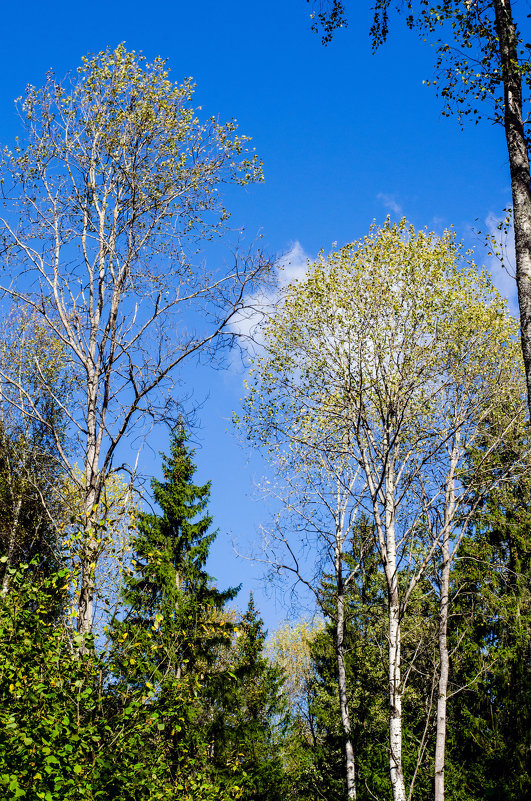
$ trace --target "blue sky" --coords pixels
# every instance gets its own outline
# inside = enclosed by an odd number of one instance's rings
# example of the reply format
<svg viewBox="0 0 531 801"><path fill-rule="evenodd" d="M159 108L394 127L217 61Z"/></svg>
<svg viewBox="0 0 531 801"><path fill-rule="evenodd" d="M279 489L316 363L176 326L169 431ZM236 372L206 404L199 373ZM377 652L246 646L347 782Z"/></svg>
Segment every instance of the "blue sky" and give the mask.
<svg viewBox="0 0 531 801"><path fill-rule="evenodd" d="M372 56L368 36L370 3L350 4L352 9L367 7L326 49L310 28L310 6L303 0L273 0L267 4L228 0L123 2L80 4L30 1L20 5L10 4L3 9L4 39L0 59L0 143L10 145L20 128L13 102L29 82L39 86L50 68L60 77L78 65L82 56L122 42L150 58L159 55L167 58L176 82L192 75L197 84L196 103L208 115L237 119L242 133L249 134L264 164L265 184L231 192L227 199L234 227L244 226L249 243L261 234L264 250L277 257L292 251L294 261L363 236L372 222L404 215L415 225L439 231L453 223L459 238L476 249L479 264L487 257L478 229L485 231L510 202L509 175L503 130L486 121L460 129L455 119L442 118L436 94L422 82L432 77L432 51L397 20L387 45ZM252 500L253 486L265 469L258 458L249 454L237 443L230 419L243 393L242 372L233 364L227 371L189 368L182 376L203 404L197 415L198 478L212 481L212 512L221 533L212 554L210 569L222 585L243 583L240 605L244 605L251 588L269 628L286 615L281 605L269 598L260 580L261 570L233 556L231 538L237 539L243 551L249 549L268 513L262 501ZM512 283L498 270L494 279L505 292L512 292ZM155 450L166 448L163 431L151 443Z"/></svg>

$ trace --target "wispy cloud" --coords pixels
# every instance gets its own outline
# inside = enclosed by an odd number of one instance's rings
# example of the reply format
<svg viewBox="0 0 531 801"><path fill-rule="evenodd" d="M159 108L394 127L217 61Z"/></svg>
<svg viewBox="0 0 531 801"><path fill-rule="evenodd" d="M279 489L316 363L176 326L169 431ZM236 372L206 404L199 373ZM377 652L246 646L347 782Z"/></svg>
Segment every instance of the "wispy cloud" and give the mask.
<svg viewBox="0 0 531 801"><path fill-rule="evenodd" d="M301 279L306 276L308 269L308 264L311 258L304 250L300 242L296 241L287 253L282 256L277 262L278 281L280 286L284 287L293 282Z"/></svg>
<svg viewBox="0 0 531 801"><path fill-rule="evenodd" d="M382 204L386 208L390 210L397 215L403 215L403 210L402 206L398 203L393 195L386 193L378 193L376 197Z"/></svg>
<svg viewBox="0 0 531 801"><path fill-rule="evenodd" d="M515 258L514 231L512 222L506 227L505 219L490 212L485 221L488 234L492 242L490 250L492 254L487 259L487 266L491 274L494 284L498 290L508 301L510 310L514 315L518 317L518 307L517 292L515 280Z"/></svg>
<svg viewBox="0 0 531 801"><path fill-rule="evenodd" d="M273 284L270 288L260 290L246 298L244 307L233 319L231 323L231 331L239 335L241 347L250 355L255 354L263 344L261 325L267 317L273 313L282 290L292 283L302 279L306 276L311 258L304 250L300 242L296 241L286 253L277 259L275 266L275 274Z"/></svg>

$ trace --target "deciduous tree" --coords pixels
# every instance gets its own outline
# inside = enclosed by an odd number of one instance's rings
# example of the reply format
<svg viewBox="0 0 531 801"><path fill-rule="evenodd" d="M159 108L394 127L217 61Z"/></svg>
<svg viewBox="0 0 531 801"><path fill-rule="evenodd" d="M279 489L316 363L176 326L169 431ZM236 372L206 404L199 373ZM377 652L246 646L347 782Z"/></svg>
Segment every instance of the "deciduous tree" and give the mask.
<svg viewBox="0 0 531 801"><path fill-rule="evenodd" d="M531 414L531 179L529 154L530 138L529 132L531 91L531 46L526 37L525 28L529 19L522 4L514 14L510 0L385 0L373 0L374 19L370 34L374 49L385 43L389 30L389 19L392 12L404 15L409 28L434 44L436 55L436 78L432 81L442 99L444 115L456 113L459 119L488 117L504 127L511 178L516 264L516 279L520 312L520 330L527 384L528 405ZM330 42L336 28L346 26L348 4L342 0L307 0L315 6L314 29L322 31L324 43Z"/></svg>
<svg viewBox="0 0 531 801"><path fill-rule="evenodd" d="M467 521L458 515L467 497L462 481L456 482L456 473L479 434L482 419L503 399L499 388L518 397L520 376L513 321L487 275L463 258L451 232L441 237L387 221L381 229L374 226L366 238L316 261L305 280L290 286L264 330L265 354L254 361L245 425L253 442L264 445L280 469L278 482L302 478L297 499L306 529L326 533L302 545L320 544L320 565L345 563L345 550L336 546L364 511L374 529L387 591L389 713L389 765L394 801L405 801L407 793L402 761L402 700L407 672L402 673L402 626L412 596L425 571L446 541L454 553ZM277 558L276 566L297 571L303 563L300 547L295 547L291 527L283 529L282 543L293 563ZM348 481L343 470L336 473L337 491L322 492L330 476L323 464L349 465ZM340 582L335 589L340 602L342 571L324 569ZM356 559L345 567L355 577ZM329 528L315 522L328 515ZM336 527L336 501L342 527ZM340 530L339 540L328 532ZM444 686L440 688L441 702L444 706ZM288 496L291 511L297 504Z"/></svg>
<svg viewBox="0 0 531 801"><path fill-rule="evenodd" d="M245 292L265 269L260 260L238 261L233 267L209 269L194 260L198 245L222 231L228 215L219 192L225 183L242 185L261 179L261 166L232 121L224 124L213 118L200 121L191 103L194 85L188 80L179 85L170 80L166 64L158 57L152 64L121 46L84 59L80 68L62 84L51 74L43 88L29 87L20 106L26 134L3 164L4 211L1 223L4 261L12 278L1 287L8 297L26 304L63 345L69 369L80 379L75 410L65 408L59 393L51 393L69 419L72 436L76 436L83 479L79 478L54 426L48 427L73 482L77 482L85 500L80 525L83 536L78 626L84 636L92 626L97 545L95 515L107 477L114 470L129 469L116 454L126 434L145 432L152 421L169 414L172 401L171 376L179 364L229 333L228 321L241 309ZM36 406L30 412L45 424Z"/></svg>

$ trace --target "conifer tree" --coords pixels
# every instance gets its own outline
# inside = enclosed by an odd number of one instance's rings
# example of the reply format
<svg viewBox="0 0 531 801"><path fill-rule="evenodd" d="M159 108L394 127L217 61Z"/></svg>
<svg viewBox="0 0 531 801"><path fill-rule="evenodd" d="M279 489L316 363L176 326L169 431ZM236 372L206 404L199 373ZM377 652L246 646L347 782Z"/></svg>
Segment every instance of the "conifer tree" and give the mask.
<svg viewBox="0 0 531 801"><path fill-rule="evenodd" d="M507 464L521 465L521 474L486 492L452 573L452 590L456 599L453 628L454 652L453 692L459 692L451 708L451 740L449 750L450 780L455 787L455 797L462 799L463 776L466 776L467 800L502 797L508 801L522 801L530 796L531 786L531 477L529 467L529 430L524 421L512 430L507 430L506 415L487 421L484 441L470 456L474 469L481 476L489 469L503 474ZM503 441L486 460L493 436L499 429L506 430Z"/></svg>
<svg viewBox="0 0 531 801"><path fill-rule="evenodd" d="M141 513L132 543L132 569L126 577L123 595L127 611L123 620L114 624L123 651L129 653L133 645L145 659L136 659L139 680L160 680L170 675L179 679L200 663L213 660L218 645L226 640L230 627L222 612L224 605L236 595L238 587L219 591L205 569L210 547L219 532L210 530L212 519L206 511L210 493L210 483L201 486L193 483L195 467L186 432L182 426L173 431L170 446L170 455L163 458L163 480L152 479L153 496L162 513ZM130 660L126 671L131 674Z"/></svg>
<svg viewBox="0 0 531 801"><path fill-rule="evenodd" d="M169 457L163 457L163 480L152 479L153 497L161 513L141 513L132 540L132 567L125 578L123 591L124 613L112 626L113 660L117 689L124 696L141 693L157 721L158 733L157 742L151 745L161 752L177 787L199 786L205 799L216 793L216 779L210 780L210 752L205 723L209 716L206 701L212 665L221 646L230 639L231 625L222 607L237 594L237 587L219 591L205 569L210 547L218 532L210 530L212 521L206 510L211 484L197 485L193 482L195 467L184 426L180 426L172 432ZM238 784L239 772L235 771L230 780Z"/></svg>
<svg viewBox="0 0 531 801"><path fill-rule="evenodd" d="M286 797L285 776L280 754L283 729L286 722L286 701L282 691L284 677L282 670L267 659L265 652L265 641L267 634L251 593L246 611L242 616L235 630L236 637L226 660L228 667L216 688L217 707L213 720L209 738L213 745L213 767L221 782L230 778L230 767L236 760L244 774L241 790L241 801L280 801ZM213 709L216 702L213 697Z"/></svg>

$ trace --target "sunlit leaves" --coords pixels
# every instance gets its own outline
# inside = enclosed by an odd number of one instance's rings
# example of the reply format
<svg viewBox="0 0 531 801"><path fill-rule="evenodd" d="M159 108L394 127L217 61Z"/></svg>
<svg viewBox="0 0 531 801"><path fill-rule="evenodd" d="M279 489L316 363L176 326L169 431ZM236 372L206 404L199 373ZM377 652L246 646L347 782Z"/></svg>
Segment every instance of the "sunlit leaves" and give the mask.
<svg viewBox="0 0 531 801"><path fill-rule="evenodd" d="M42 89L28 88L21 107L27 123L29 142L12 156L11 169L26 186L32 185L36 203L43 183L63 195L66 180L71 196L60 202L61 212L69 215L89 212L95 235L98 229L95 219L101 211L112 214L117 212L115 235L119 236L133 213L137 227L146 225L162 212L161 222L177 212L185 215L183 234L193 229L198 235L206 210L224 218L225 212L215 188L219 183L235 181L242 184L261 179L261 166L254 154L246 152L248 137L237 135L234 121L223 124L212 118L202 122L191 104L194 86L190 78L182 84L172 83L166 63L158 57L150 64L142 57L120 45L114 51L108 50L84 59L76 75L63 85L52 74ZM210 219L206 224L210 227L216 220Z"/></svg>
<svg viewBox="0 0 531 801"><path fill-rule="evenodd" d="M364 426L380 438L390 426L400 425L403 441L429 442L433 434L466 398L479 408L486 395L492 396L493 387L513 386L519 363L516 322L507 315L504 301L493 288L487 274L478 270L455 242L452 232L446 232L441 238L425 231L416 232L403 221L396 225L387 221L382 228L374 226L367 237L325 257L324 253L312 267L306 279L288 288L277 311L264 328L266 353L254 361L247 404L248 435L271 448L281 447L288 430L292 448L339 448Z"/></svg>

